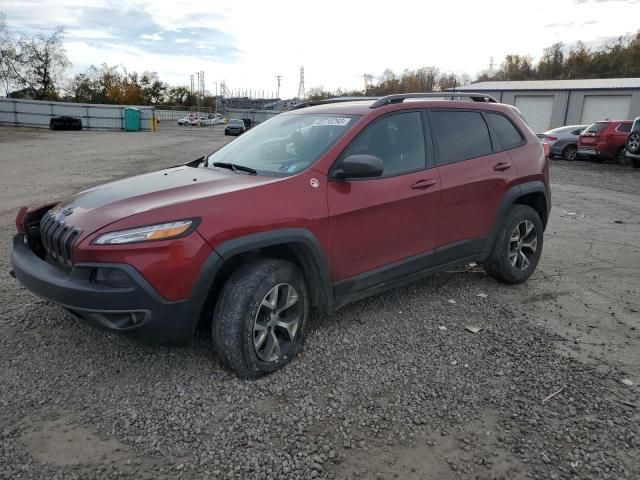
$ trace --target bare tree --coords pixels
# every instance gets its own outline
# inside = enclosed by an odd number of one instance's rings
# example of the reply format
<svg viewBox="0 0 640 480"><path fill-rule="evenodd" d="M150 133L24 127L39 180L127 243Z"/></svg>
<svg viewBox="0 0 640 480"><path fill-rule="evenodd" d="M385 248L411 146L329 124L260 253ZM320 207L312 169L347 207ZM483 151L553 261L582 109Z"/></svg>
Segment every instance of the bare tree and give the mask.
<svg viewBox="0 0 640 480"><path fill-rule="evenodd" d="M0 83L3 88L5 96L8 96L11 87L15 80L14 64L16 60L16 41L14 37L8 29L5 15L0 12Z"/></svg>
<svg viewBox="0 0 640 480"><path fill-rule="evenodd" d="M58 83L62 80L64 72L70 65L63 43L63 27L58 27L51 35L39 34L34 37L23 37L19 40L14 71L16 76L17 84L27 90L29 95L36 99L54 99L58 98L57 87Z"/></svg>

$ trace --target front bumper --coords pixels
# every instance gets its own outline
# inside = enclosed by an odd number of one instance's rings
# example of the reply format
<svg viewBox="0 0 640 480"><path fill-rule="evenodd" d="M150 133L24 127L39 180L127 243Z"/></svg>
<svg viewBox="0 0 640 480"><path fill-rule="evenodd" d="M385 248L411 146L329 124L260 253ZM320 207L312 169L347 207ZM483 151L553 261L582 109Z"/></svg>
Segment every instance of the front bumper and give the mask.
<svg viewBox="0 0 640 480"><path fill-rule="evenodd" d="M191 338L198 319L192 308L188 308L188 301L168 301L161 297L136 269L130 265L113 263L77 263L69 272L50 264L40 258L25 244L24 235L18 233L14 237L11 258L14 275L26 288L36 295L61 306L94 326L126 335L147 344L183 344L188 342ZM92 274L96 268L109 268L124 271L131 281L131 287L120 288L97 284L92 281Z"/></svg>
<svg viewBox="0 0 640 480"><path fill-rule="evenodd" d="M626 157L628 158L635 159L639 159L640 161L640 156L639 154L635 154L628 151L626 151L625 154Z"/></svg>

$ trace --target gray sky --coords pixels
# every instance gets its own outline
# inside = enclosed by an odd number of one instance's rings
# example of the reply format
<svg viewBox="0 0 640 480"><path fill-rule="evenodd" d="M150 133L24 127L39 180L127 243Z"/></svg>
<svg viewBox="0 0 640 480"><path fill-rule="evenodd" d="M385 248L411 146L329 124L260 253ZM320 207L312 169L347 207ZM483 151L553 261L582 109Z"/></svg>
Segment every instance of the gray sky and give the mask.
<svg viewBox="0 0 640 480"><path fill-rule="evenodd" d="M297 92L300 66L304 65L306 87L323 86L328 89L363 87L362 75L367 72L378 76L386 67L397 71L434 65L445 71L475 75L487 67L491 56L499 63L506 53L529 54L537 58L545 47L559 40L569 44L579 40L592 44L639 29L640 0L497 0L444 2L404 1L387 2L351 0L275 0L269 1L223 0L0 0L0 10L6 14L9 27L16 32L48 31L58 25L66 28L65 44L74 71L82 71L92 64L121 64L130 71L155 70L168 83L188 85L191 72L205 71L206 89L214 91L214 81L225 80L231 89L276 90L276 75L283 75L281 96L294 96Z"/></svg>

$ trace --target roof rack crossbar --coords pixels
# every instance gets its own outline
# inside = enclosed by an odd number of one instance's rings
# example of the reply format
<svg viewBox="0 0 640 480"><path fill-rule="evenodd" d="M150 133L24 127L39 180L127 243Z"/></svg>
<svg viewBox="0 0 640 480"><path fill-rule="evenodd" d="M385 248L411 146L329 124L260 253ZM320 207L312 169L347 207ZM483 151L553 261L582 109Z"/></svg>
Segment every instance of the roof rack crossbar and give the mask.
<svg viewBox="0 0 640 480"><path fill-rule="evenodd" d="M378 99L370 105L370 108L377 108L385 105L404 102L404 100L412 98L443 98L452 100L455 98L468 98L475 102L484 102L497 103L496 99L490 95L486 94L470 92L450 91L444 92L436 92L414 93L398 94L388 95Z"/></svg>
<svg viewBox="0 0 640 480"><path fill-rule="evenodd" d="M289 111L303 108L311 106L328 104L345 102L358 101L363 101L367 100L369 101L373 100L377 100L381 97L363 97L358 96L354 97L338 97L326 99L310 101L304 102L296 105L290 108Z"/></svg>

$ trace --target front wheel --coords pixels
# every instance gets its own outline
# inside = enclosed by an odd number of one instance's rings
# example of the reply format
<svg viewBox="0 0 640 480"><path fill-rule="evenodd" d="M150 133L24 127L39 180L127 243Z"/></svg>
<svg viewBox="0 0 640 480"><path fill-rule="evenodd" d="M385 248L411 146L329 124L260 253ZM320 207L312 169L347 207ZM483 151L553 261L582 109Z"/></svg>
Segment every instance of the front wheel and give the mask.
<svg viewBox="0 0 640 480"><path fill-rule="evenodd" d="M543 226L538 212L527 205L514 205L503 222L492 250L484 265L485 271L494 278L504 283L517 284L526 281L536 268L541 255L543 244Z"/></svg>
<svg viewBox="0 0 640 480"><path fill-rule="evenodd" d="M286 261L275 259L259 259L251 262L241 267L233 273L223 288L215 310L213 321L213 343L221 362L241 378L257 378L280 368L297 355L303 348L306 322L309 315L309 305L307 289L303 275L296 266Z"/></svg>

